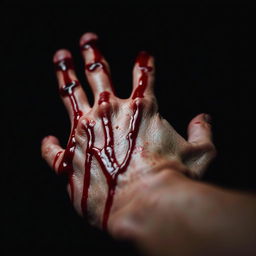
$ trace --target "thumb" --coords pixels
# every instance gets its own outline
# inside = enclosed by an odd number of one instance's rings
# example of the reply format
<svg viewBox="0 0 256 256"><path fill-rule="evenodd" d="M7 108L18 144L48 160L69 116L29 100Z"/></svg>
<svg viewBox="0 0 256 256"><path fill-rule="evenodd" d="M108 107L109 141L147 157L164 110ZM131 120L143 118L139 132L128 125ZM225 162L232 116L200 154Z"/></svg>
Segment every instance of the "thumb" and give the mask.
<svg viewBox="0 0 256 256"><path fill-rule="evenodd" d="M188 126L188 141L192 147L192 150L190 151L190 155L189 159L191 159L190 164L190 168L192 172L197 177L201 176L203 172L212 160L216 155L216 150L214 145L212 139L211 119L210 115L206 114L199 114L191 120Z"/></svg>

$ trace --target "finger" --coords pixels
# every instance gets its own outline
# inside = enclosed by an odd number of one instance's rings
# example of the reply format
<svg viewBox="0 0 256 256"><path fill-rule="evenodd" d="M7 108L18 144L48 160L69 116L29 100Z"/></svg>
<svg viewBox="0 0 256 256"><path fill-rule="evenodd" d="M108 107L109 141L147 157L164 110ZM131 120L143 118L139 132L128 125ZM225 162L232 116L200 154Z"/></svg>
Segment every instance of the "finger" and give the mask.
<svg viewBox="0 0 256 256"><path fill-rule="evenodd" d="M192 119L188 127L188 141L192 147L188 159L190 159L189 164L190 169L192 177L201 177L205 170L212 160L216 155L216 150L212 140L212 134L210 122L211 120L210 116L206 114L201 114Z"/></svg>
<svg viewBox="0 0 256 256"><path fill-rule="evenodd" d="M58 167L60 162L63 157L64 151L64 149L60 146L59 141L56 137L52 136L47 136L42 140L41 149L42 157L45 159L49 166L51 166L56 172L58 171Z"/></svg>
<svg viewBox="0 0 256 256"><path fill-rule="evenodd" d="M94 94L95 100L98 100L100 93L107 91L113 93L113 89L111 80L110 76L110 72L109 65L101 54L99 50L96 45L98 38L97 34L91 33L86 33L81 37L80 42L81 51L85 62L85 70L88 81L92 89Z"/></svg>
<svg viewBox="0 0 256 256"><path fill-rule="evenodd" d="M70 117L72 123L74 118L78 115L81 116L81 112L86 113L88 112L90 108L87 97L74 71L72 56L70 52L64 49L63 49L56 52L54 56L53 60L55 64L58 83L61 97L66 107Z"/></svg>
<svg viewBox="0 0 256 256"><path fill-rule="evenodd" d="M134 99L138 97L143 99L144 95L148 95L152 96L153 95L154 75L155 67L154 62L154 58L151 56L146 52L140 52L136 60L136 62L133 71L133 87L132 98Z"/></svg>
<svg viewBox="0 0 256 256"><path fill-rule="evenodd" d="M188 126L188 142L189 142L195 145L209 144L213 144L212 139L212 134L210 122L210 116L206 114L199 114L191 120Z"/></svg>

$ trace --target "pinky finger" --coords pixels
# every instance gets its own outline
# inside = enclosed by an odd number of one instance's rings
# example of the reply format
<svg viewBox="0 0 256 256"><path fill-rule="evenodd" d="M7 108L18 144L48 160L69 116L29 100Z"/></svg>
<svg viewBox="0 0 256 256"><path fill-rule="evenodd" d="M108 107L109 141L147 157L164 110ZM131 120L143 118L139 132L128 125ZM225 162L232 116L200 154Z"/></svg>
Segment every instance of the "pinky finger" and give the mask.
<svg viewBox="0 0 256 256"><path fill-rule="evenodd" d="M61 160L63 156L65 150L60 146L59 141L56 137L52 136L47 136L42 140L41 149L42 156L46 161L50 167L52 167L55 171L56 173L58 170L58 166L60 162L60 158Z"/></svg>

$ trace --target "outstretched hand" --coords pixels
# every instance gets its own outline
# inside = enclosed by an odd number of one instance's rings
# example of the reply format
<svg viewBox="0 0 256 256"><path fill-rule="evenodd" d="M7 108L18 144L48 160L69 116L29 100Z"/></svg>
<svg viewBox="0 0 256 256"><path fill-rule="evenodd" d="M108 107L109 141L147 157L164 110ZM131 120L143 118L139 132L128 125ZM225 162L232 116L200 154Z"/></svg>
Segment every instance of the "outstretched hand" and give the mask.
<svg viewBox="0 0 256 256"><path fill-rule="evenodd" d="M205 114L200 114L191 120L188 126L188 140L183 139L167 121L160 116L157 110L157 103L153 92L154 78L154 58L144 51L138 55L133 71L133 87L131 95L128 99L119 99L114 92L108 64L96 46L99 37L92 33L86 33L81 37L80 45L85 64L85 72L89 83L94 93L94 105L90 106L84 91L74 72L71 53L66 50L58 50L54 56L60 94L69 114L72 126L69 140L65 150L61 147L57 138L52 136L45 137L42 143L42 155L49 165L59 174L65 174L69 176L68 191L71 199L79 214L86 215L92 224L106 228L108 224L108 219L117 208L125 207L125 203L120 201L118 194L128 191L132 183L142 181L149 173L156 172L164 168L174 167L185 174L192 177L200 177L215 155L215 150L212 140L211 127L209 123L209 116ZM131 189L129 193L132 199L133 194L140 192Z"/></svg>

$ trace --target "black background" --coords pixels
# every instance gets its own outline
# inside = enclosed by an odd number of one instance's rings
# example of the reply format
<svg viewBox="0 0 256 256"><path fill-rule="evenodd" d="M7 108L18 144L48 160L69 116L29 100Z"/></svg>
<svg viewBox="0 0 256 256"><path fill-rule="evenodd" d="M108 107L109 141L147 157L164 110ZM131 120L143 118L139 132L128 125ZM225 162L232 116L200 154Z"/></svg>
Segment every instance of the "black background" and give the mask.
<svg viewBox="0 0 256 256"><path fill-rule="evenodd" d="M59 48L68 48L73 52L78 75L85 87L92 103L93 98L83 74L83 64L78 45L79 38L84 32L91 31L98 33L101 39L100 46L111 66L115 87L120 97L127 97L131 90L131 71L137 52L144 49L149 51L156 57L157 71L155 92L159 101L160 113L185 137L188 122L199 113L204 112L212 114L214 136L219 155L203 179L208 182L231 188L250 190L255 190L254 170L252 166L254 153L251 147L253 134L251 123L253 122L253 87L250 75L252 44L251 7L238 5L226 6L222 5L146 6L71 6L62 7L60 5L55 7L43 6L39 8L11 7L1 8L2 29L1 36L2 52L1 56L4 72L1 83L1 100L3 104L4 122L0 125L7 130L3 135L5 160L1 170L2 196L3 229L4 233L3 250L10 252L14 250L34 252L81 252L85 255L96 253L105 253L135 255L134 248L128 244L115 241L105 234L91 227L76 215L67 197L64 180L56 176L41 158L40 151L41 138L51 133L60 138L63 146L67 142L69 130L69 120L57 92L57 86L52 63L52 55Z"/></svg>

